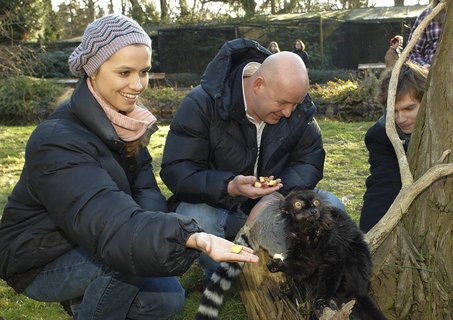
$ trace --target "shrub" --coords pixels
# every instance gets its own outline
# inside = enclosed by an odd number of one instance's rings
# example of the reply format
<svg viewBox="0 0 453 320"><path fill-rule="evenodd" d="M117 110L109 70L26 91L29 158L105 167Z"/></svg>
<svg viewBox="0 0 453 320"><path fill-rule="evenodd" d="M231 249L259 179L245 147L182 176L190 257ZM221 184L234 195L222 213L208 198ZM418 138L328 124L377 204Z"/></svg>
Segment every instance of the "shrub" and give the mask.
<svg viewBox="0 0 453 320"><path fill-rule="evenodd" d="M58 78L73 77L70 72L68 66L68 58L72 52L74 48L67 48L57 51L48 51L40 52L37 56L37 60L36 65L34 69L34 76L38 77L47 78Z"/></svg>
<svg viewBox="0 0 453 320"><path fill-rule="evenodd" d="M337 79L334 81L328 81L326 85L314 85L310 92L314 101L319 104L356 104L366 99L368 97L361 97L361 90L359 90L359 82L355 80L347 80Z"/></svg>
<svg viewBox="0 0 453 320"><path fill-rule="evenodd" d="M24 76L18 76L5 79L0 79L0 123L7 124L32 124L37 123L43 120L52 112L57 100L64 92L66 88L56 84L50 80L40 79Z"/></svg>
<svg viewBox="0 0 453 320"><path fill-rule="evenodd" d="M168 122L172 119L173 115L180 103L187 93L187 90L177 90L168 86L163 88L151 88L144 91L141 95L141 101L160 121L164 122Z"/></svg>
<svg viewBox="0 0 453 320"><path fill-rule="evenodd" d="M33 50L27 47L20 45L4 45L0 44L0 78L3 79L20 75L29 74L33 73L33 69L35 65L37 59L36 54Z"/></svg>
<svg viewBox="0 0 453 320"><path fill-rule="evenodd" d="M193 87L199 84L200 82L201 77L199 74L195 73L174 73L172 74L167 74L167 78L173 87L186 88Z"/></svg>
<svg viewBox="0 0 453 320"><path fill-rule="evenodd" d="M318 113L325 115L330 118L335 117L341 120L352 121L376 120L382 113L381 107L374 98L374 93L378 85L378 79L372 74L366 81L362 81L354 79L348 80L337 79L334 81L329 81L324 85L315 85L309 90L314 102L318 108Z"/></svg>
<svg viewBox="0 0 453 320"><path fill-rule="evenodd" d="M346 80L355 78L357 75L357 71L341 69L314 69L310 68L309 73L310 83L315 84L325 84L333 79L337 79Z"/></svg>

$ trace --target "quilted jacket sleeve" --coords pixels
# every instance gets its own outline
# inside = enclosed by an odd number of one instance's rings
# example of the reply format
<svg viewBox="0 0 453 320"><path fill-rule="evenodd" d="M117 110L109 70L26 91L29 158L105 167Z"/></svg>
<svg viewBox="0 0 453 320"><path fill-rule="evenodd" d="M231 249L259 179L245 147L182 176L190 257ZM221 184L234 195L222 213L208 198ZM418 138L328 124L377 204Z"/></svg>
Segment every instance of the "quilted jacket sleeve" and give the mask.
<svg viewBox="0 0 453 320"><path fill-rule="evenodd" d="M147 149L142 147L138 159L137 168L134 173L131 188L132 194L134 199L143 209L166 212L168 211L165 197L162 194L157 184L153 170L152 159Z"/></svg>
<svg viewBox="0 0 453 320"><path fill-rule="evenodd" d="M33 135L27 146L26 159L29 169L29 183L36 196L45 207L54 222L68 238L86 249L113 269L125 273L144 276L156 276L179 275L186 271L198 255L198 251L186 248L185 243L190 234L201 230L193 220L173 213L166 213L144 209L150 196L139 195L141 206L130 196L120 190L96 157L98 148L89 137L78 136L77 139L71 139L72 134L70 126L60 126L56 124L41 127L38 134ZM139 178L135 187L148 182Z"/></svg>
<svg viewBox="0 0 453 320"><path fill-rule="evenodd" d="M199 86L196 100L191 94L183 100L171 124L164 150L160 175L164 182L178 199L189 202L207 203L215 206L232 207L246 199L242 197L231 197L227 192L227 183L236 175L232 172L210 167L209 161L211 145L209 136L211 116L207 108L201 105L209 105L213 103L206 94L199 92L203 90Z"/></svg>
<svg viewBox="0 0 453 320"><path fill-rule="evenodd" d="M394 149L386 134L385 129L381 124L377 123L369 129L365 137L365 143L369 152L370 174L366 181L366 190L364 196L364 201L361 213L360 222L360 227L362 231L367 232L383 217L399 192L401 185L399 166Z"/></svg>
<svg viewBox="0 0 453 320"><path fill-rule="evenodd" d="M277 176L283 180L284 185L283 192L287 192L295 188L308 189L313 189L322 178L325 158L325 152L323 146L321 131L317 123L314 119L310 119L302 129L303 129L297 140L297 144L289 151L290 159L289 163L284 167L282 172Z"/></svg>

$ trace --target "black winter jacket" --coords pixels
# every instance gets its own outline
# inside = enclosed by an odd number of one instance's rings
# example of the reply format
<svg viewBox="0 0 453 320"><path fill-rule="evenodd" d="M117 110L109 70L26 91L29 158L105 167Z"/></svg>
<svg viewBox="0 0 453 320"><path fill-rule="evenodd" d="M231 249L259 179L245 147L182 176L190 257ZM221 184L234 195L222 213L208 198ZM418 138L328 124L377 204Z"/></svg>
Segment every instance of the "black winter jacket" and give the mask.
<svg viewBox="0 0 453 320"><path fill-rule="evenodd" d="M0 276L19 292L25 289L42 267L76 246L81 246L114 270L132 275L147 276L181 275L192 263L200 252L184 247L189 234L201 230L193 220L173 213L166 213L166 202L159 190L151 167L151 157L145 147L135 159L127 160L124 155L124 143L120 140L105 113L89 91L86 82L81 81L70 100L57 109L52 116L37 127L28 141L25 154L25 163L20 179L8 199L0 226Z"/></svg>
<svg viewBox="0 0 453 320"><path fill-rule="evenodd" d="M309 56L307 52L302 50L297 50L295 48L293 52L300 56L304 63L307 69L308 68L310 67L310 61Z"/></svg>
<svg viewBox="0 0 453 320"><path fill-rule="evenodd" d="M366 190L364 196L364 201L360 218L360 229L364 232L368 232L385 214L398 194L402 186L398 161L393 147L386 133L385 124L385 117L381 117L367 132L365 136L365 143L369 152L370 174L366 181ZM404 141L404 148L407 152L410 137L403 132L396 126L399 137Z"/></svg>
<svg viewBox="0 0 453 320"><path fill-rule="evenodd" d="M231 197L227 192L227 183L237 175L254 175L254 166L258 151L255 125L246 118L242 89L242 70L247 63L253 61L261 63L271 53L254 41L245 39L236 39L226 43L208 66L202 78L201 85L194 88L182 102L171 123L163 155L161 174L162 179L173 193L177 200L192 203L206 203L211 206L232 209L246 201L246 197ZM283 118L276 124L265 126L262 136L257 176L274 176L282 179L285 192L296 187L313 189L322 177L325 154L320 130L313 117L316 108L308 95L303 103L299 105L289 118Z"/></svg>

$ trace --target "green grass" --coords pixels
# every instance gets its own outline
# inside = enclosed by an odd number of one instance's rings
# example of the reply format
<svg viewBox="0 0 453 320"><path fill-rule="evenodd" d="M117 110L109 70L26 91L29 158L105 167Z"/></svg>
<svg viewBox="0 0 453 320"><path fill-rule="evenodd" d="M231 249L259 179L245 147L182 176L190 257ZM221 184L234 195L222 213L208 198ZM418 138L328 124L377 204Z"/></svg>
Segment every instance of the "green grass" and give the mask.
<svg viewBox="0 0 453 320"><path fill-rule="evenodd" d="M363 140L365 132L373 124L369 122L363 122L347 123L325 120L318 120L323 132L324 144L327 153L324 172L324 179L320 182L319 187L332 192L345 201L348 213L357 221L362 203L362 198L365 188L365 180L368 174L367 152ZM24 150L26 142L34 126L17 127L0 126L0 190L0 207L2 211L8 196L19 177L23 164ZM47 303L37 302L16 293L0 280L0 316L8 320L52 320L69 319L58 303ZM197 290L202 280L202 273L195 263L190 270L180 279L188 294L184 309L174 320L180 320L193 319L201 295ZM150 147L157 180L163 193L168 197L171 193L162 183L157 173L160 169L161 155L169 125L160 125L160 130L153 135L151 139ZM235 320L248 319L238 293L232 290L228 295L220 317L223 320Z"/></svg>
<svg viewBox="0 0 453 320"><path fill-rule="evenodd" d="M324 170L324 177L318 185L318 187L332 192L342 199L346 206L347 211L352 218L357 221L359 218L363 200L362 198L365 190L365 179L369 175L368 154L363 140L367 129L374 123L372 122L357 122L351 123L337 122L324 120L319 122L323 135L324 147L326 151L326 158Z"/></svg>

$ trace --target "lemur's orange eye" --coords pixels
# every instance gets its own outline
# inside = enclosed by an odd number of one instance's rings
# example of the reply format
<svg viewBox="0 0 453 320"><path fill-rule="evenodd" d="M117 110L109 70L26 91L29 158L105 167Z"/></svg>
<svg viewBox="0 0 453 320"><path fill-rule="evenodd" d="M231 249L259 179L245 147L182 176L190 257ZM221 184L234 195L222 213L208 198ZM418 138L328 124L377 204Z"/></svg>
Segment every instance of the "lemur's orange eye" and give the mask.
<svg viewBox="0 0 453 320"><path fill-rule="evenodd" d="M315 200L314 199L313 204L315 207L319 206L320 203L319 200Z"/></svg>
<svg viewBox="0 0 453 320"><path fill-rule="evenodd" d="M295 202L294 203L294 208L297 209L301 209L303 204L302 201L297 201Z"/></svg>

